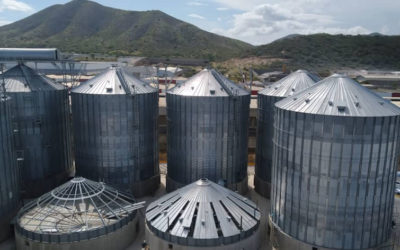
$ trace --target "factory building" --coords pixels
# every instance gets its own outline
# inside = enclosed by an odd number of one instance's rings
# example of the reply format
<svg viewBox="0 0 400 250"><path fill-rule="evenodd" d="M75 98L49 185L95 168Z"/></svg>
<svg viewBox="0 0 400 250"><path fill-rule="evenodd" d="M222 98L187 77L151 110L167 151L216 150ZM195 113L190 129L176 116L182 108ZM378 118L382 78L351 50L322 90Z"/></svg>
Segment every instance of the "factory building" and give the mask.
<svg viewBox="0 0 400 250"><path fill-rule="evenodd" d="M394 186L399 148L400 109L349 78L344 76L335 74L304 91L276 103L275 120L270 222L271 228L271 241L276 249L377 249L389 239L391 232L394 201Z"/></svg>
<svg viewBox="0 0 400 250"><path fill-rule="evenodd" d="M185 82L178 84L167 92L168 145L167 149L168 163L167 190L173 190L193 182L201 178L207 178L215 182L222 183L233 190L237 190L242 193L247 191L247 157L250 94L245 90L225 77L214 69L204 69Z"/></svg>
<svg viewBox="0 0 400 250"><path fill-rule="evenodd" d="M11 101L13 128L15 135L15 146L21 178L21 190L23 196L29 198L36 197L46 192L64 182L73 172L69 110L68 90L65 87L52 81L48 78L38 74L32 69L21 63L3 73L7 95L11 97Z"/></svg>
<svg viewBox="0 0 400 250"><path fill-rule="evenodd" d="M15 228L16 244L17 250L66 249L95 250L105 250L112 249L121 250L125 249L134 241L138 231L138 216L136 210L143 207L144 203L136 203L131 195L112 188L103 183L95 182L81 177L77 177L25 205L17 215Z"/></svg>
<svg viewBox="0 0 400 250"><path fill-rule="evenodd" d="M131 190L135 197L151 194L159 187L158 145L157 123L158 115L158 92L148 84L127 73L121 67L112 67L72 90L71 93L75 148L75 163L77 174L87 178L108 183L124 190Z"/></svg>
<svg viewBox="0 0 400 250"><path fill-rule="evenodd" d="M260 194L269 199L270 198L271 184L272 155L273 141L274 107L275 103L289 96L291 96L302 91L310 87L320 80L319 77L304 70L297 70L289 75L259 91L258 94L258 121L257 128L256 151L256 158L254 184L256 191Z"/></svg>
<svg viewBox="0 0 400 250"><path fill-rule="evenodd" d="M146 241L151 249L198 250L205 250L209 249L218 250L230 249L228 250L258 249L260 246L260 211L254 203L242 196L207 179L200 179L200 180L167 194L150 204L146 210Z"/></svg>

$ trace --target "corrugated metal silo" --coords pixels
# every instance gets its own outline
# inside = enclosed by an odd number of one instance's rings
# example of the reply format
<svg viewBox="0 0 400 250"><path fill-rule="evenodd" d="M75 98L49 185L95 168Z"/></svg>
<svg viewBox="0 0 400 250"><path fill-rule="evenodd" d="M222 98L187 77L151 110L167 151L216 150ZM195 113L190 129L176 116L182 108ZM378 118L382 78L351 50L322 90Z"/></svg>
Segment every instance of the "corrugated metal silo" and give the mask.
<svg viewBox="0 0 400 250"><path fill-rule="evenodd" d="M275 118L273 165L272 176L271 209L270 220L277 234L284 239L279 243L287 247L281 249L294 249L292 243L296 245L296 249L309 249L311 245L327 248L344 249L360 249L377 247L387 241L390 235L394 200L394 184L399 148L400 109L349 78L339 75L334 75L298 94L276 103Z"/></svg>
<svg viewBox="0 0 400 250"><path fill-rule="evenodd" d="M5 97L1 92L0 94L0 166L0 242L8 237L10 230L10 222L17 211L19 200L18 171L16 157L13 148L13 132L11 120L10 98Z"/></svg>
<svg viewBox="0 0 400 250"><path fill-rule="evenodd" d="M310 87L320 80L319 77L304 70L298 70L292 73L273 84L258 92L258 121L257 130L255 175L254 180L255 190L260 194L270 199L271 183L272 155L273 144L272 141L273 137L274 109L275 103L289 96L291 96L305 89Z"/></svg>
<svg viewBox="0 0 400 250"><path fill-rule="evenodd" d="M247 163L248 129L250 94L245 90L229 80L215 70L205 69L183 83L176 86L167 92L168 141L168 147L167 151L168 163L167 190L173 190L202 178L207 178L215 182L225 182L229 188L243 192L247 191Z"/></svg>
<svg viewBox="0 0 400 250"><path fill-rule="evenodd" d="M159 185L158 146L157 122L158 118L158 92L148 84L126 73L123 69L116 67L111 68L72 90L72 103L75 149L75 163L77 174L98 181L104 181L110 184L115 185L122 189L131 189L135 196L142 196L151 193L157 189Z"/></svg>
<svg viewBox="0 0 400 250"><path fill-rule="evenodd" d="M15 140L15 146L20 168L21 180L21 188L25 197L35 197L47 191L65 181L70 175L73 170L72 165L70 120L69 117L69 102L67 89L45 77L37 74L34 70L21 63L4 73L6 91L12 100L12 104L13 126L16 133Z"/></svg>

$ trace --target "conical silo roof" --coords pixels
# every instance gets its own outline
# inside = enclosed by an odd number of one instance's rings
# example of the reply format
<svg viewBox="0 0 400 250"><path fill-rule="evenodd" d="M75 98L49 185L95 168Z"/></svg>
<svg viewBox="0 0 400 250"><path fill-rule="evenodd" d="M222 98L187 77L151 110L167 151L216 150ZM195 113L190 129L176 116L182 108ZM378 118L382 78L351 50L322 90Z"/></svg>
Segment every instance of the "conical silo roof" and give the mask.
<svg viewBox="0 0 400 250"><path fill-rule="evenodd" d="M166 195L152 203L147 207L146 214L146 222L148 227L157 235L167 240L175 237L179 243L185 242L189 245L204 246L208 246L232 243L241 240L250 235L258 228L261 215L259 210L253 202L242 196L207 179L201 179L193 183Z"/></svg>
<svg viewBox="0 0 400 250"><path fill-rule="evenodd" d="M92 94L117 95L128 94L143 94L157 92L157 89L150 86L150 85L128 73L120 67L110 67L110 68L91 79L83 83L77 87L72 90L73 93Z"/></svg>
<svg viewBox="0 0 400 250"><path fill-rule="evenodd" d="M62 90L66 88L60 84L56 83L50 79L44 76L40 75L33 69L23 64L18 64L4 73L4 78L5 82L6 92L24 92L43 91Z"/></svg>
<svg viewBox="0 0 400 250"><path fill-rule="evenodd" d="M179 83L172 89L168 90L168 94L172 94L186 96L236 96L249 95L249 92L244 89L228 79L220 73L213 69L204 69L183 83Z"/></svg>
<svg viewBox="0 0 400 250"><path fill-rule="evenodd" d="M48 242L68 242L93 238L115 231L132 221L136 215L135 211L143 206L143 203L136 203L133 197L129 194L117 190L100 182L95 182L78 176L48 193L29 203L22 208L17 217L17 229L19 233L30 239Z"/></svg>
<svg viewBox="0 0 400 250"><path fill-rule="evenodd" d="M304 113L339 116L381 117L384 116L395 116L400 115L400 109L389 101L382 98L377 94L348 77L338 74L334 74L311 87L297 94L282 100L276 103L275 106L281 109Z"/></svg>
<svg viewBox="0 0 400 250"><path fill-rule="evenodd" d="M284 97L290 96L303 90L310 87L320 80L319 77L305 70L297 70L289 75L259 91L258 94L261 95Z"/></svg>

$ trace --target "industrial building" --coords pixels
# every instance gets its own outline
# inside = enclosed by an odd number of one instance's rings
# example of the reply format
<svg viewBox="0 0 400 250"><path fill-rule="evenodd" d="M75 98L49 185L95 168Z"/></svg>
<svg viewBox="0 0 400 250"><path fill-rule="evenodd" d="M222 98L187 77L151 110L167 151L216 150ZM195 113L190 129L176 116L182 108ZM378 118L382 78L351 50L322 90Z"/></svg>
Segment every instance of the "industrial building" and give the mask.
<svg viewBox="0 0 400 250"><path fill-rule="evenodd" d="M351 79L341 75L335 74L302 92L275 103L274 144L270 222L271 228L271 241L275 249L375 249L386 243L390 236L392 228L392 218L394 202L394 184L398 159L399 143L400 109Z"/></svg>
<svg viewBox="0 0 400 250"><path fill-rule="evenodd" d="M15 146L21 177L21 190L24 197L32 198L40 195L48 191L66 180L73 173L69 108L68 90L61 85L54 82L48 78L38 74L32 69L20 63L4 73L5 88L7 93L11 98L13 129L15 133Z"/></svg>
<svg viewBox="0 0 400 250"><path fill-rule="evenodd" d="M57 188L24 206L18 214L15 227L16 245L18 250L63 249L88 249L105 250L112 249L121 250L125 249L134 241L138 228L138 216L136 210L143 207L143 203L136 203L132 196L101 183L79 177L71 180Z"/></svg>
<svg viewBox="0 0 400 250"><path fill-rule="evenodd" d="M127 73L121 67L112 67L71 91L75 149L75 163L77 174L87 178L108 183L125 190L131 190L135 197L151 194L158 188L159 182L157 121L158 117L158 90Z"/></svg>
<svg viewBox="0 0 400 250"><path fill-rule="evenodd" d="M247 191L247 163L248 129L250 94L215 70L211 69L205 69L183 83L178 84L167 92L168 146L168 162L167 190L173 190L193 182L201 178L207 178L215 182L222 183L233 190L237 190L242 193Z"/></svg>
<svg viewBox="0 0 400 250"><path fill-rule="evenodd" d="M268 86L264 89L258 92L258 122L257 129L255 175L254 182L255 190L260 194L267 198L270 198L271 184L272 154L273 145L272 138L273 140L274 106L276 102L300 92L310 87L320 80L319 77L305 70L298 70Z"/></svg>
<svg viewBox="0 0 400 250"><path fill-rule="evenodd" d="M11 118L11 101L4 93L0 93L0 242L7 239L10 233L10 221L17 212L19 201L19 187L17 163L14 148L13 150L14 143L13 141L14 137ZM0 84L2 82L0 78Z"/></svg>
<svg viewBox="0 0 400 250"><path fill-rule="evenodd" d="M200 180L172 192L151 203L146 210L146 241L151 249L174 249L178 250L211 249L221 250L226 249L234 250L251 249L259 249L260 239L259 227L261 215L259 210L255 204L246 198L207 179L200 179Z"/></svg>

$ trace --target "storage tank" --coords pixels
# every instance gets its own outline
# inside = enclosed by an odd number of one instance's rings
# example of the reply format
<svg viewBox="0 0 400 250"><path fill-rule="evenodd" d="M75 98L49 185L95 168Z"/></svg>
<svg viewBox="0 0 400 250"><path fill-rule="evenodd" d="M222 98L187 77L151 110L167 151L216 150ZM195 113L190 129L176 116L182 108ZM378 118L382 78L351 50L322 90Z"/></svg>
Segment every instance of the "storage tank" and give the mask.
<svg viewBox="0 0 400 250"><path fill-rule="evenodd" d="M0 61L52 61L56 61L61 59L61 53L55 48L0 48Z"/></svg>
<svg viewBox="0 0 400 250"><path fill-rule="evenodd" d="M75 149L75 163L77 174L90 179L107 182L124 190L131 190L136 197L150 194L158 188L160 182L158 160L158 134L157 129L158 121L158 92L148 84L126 73L121 67L111 67L102 73L72 90L72 103Z"/></svg>
<svg viewBox="0 0 400 250"><path fill-rule="evenodd" d="M11 97L12 102L13 128L15 132L15 147L18 159L21 177L21 186L24 197L29 198L36 197L48 191L63 182L73 173L71 140L68 91L64 86L56 83L44 76L39 75L32 69L23 64L19 64L4 73L6 93Z"/></svg>
<svg viewBox="0 0 400 250"><path fill-rule="evenodd" d="M205 250L209 249L218 250L222 250L227 249L231 250L254 249L259 249L261 241L260 238L260 219L261 215L259 209L253 202L242 196L207 179L200 179L200 180L167 194L150 204L146 210L146 241L151 249L198 250Z"/></svg>
<svg viewBox="0 0 400 250"><path fill-rule="evenodd" d="M11 110L10 106L11 100L2 93L0 93L0 242L7 239L10 233L10 222L17 212L19 201L19 190L18 175L17 162L14 150L13 149L13 132L11 120ZM0 77L0 85L2 81Z"/></svg>
<svg viewBox="0 0 400 250"><path fill-rule="evenodd" d="M248 129L250 94L245 90L229 80L214 69L204 69L185 82L178 84L167 92L168 143L167 152L168 161L167 190L173 190L193 182L201 178L207 178L215 182L224 183L230 188L242 193L247 190Z"/></svg>
<svg viewBox="0 0 400 250"><path fill-rule="evenodd" d="M260 194L269 199L270 198L271 184L272 154L273 145L272 141L273 137L274 110L274 106L276 102L293 95L305 89L310 87L320 80L319 77L305 70L297 70L289 75L259 91L258 94L258 120L256 146L256 158L254 182L255 190Z"/></svg>
<svg viewBox="0 0 400 250"><path fill-rule="evenodd" d="M122 250L127 248L135 239L139 229L137 210L144 206L144 202L136 203L134 198L129 194L110 187L103 183L95 182L81 177L77 177L25 205L17 215L15 227L16 246L18 250L61 249L87 249L106 250L111 249Z"/></svg>
<svg viewBox="0 0 400 250"><path fill-rule="evenodd" d="M321 247L331 249L372 249L380 246L388 240L391 232L394 197L394 185L399 149L399 126L400 112L399 108L347 77L335 74L304 91L276 103L275 115L274 146L270 221L273 228L272 240L277 242L281 249L308 249Z"/></svg>

